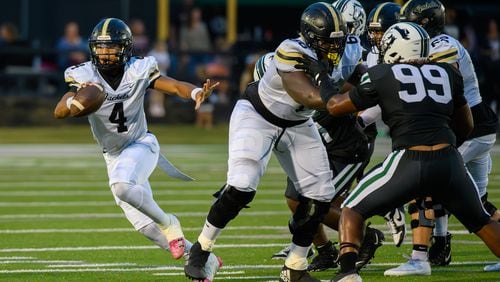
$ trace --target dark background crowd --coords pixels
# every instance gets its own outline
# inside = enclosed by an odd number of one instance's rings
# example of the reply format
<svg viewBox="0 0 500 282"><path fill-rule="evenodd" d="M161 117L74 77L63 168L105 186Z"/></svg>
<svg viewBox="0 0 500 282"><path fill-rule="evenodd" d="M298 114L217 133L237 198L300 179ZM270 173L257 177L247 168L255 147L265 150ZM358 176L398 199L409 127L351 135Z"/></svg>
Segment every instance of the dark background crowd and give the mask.
<svg viewBox="0 0 500 282"><path fill-rule="evenodd" d="M42 109L53 104L66 90L62 72L69 66L87 61L89 57L87 38L95 24L103 17L117 17L127 22L134 36L134 55L155 56L162 72L177 79L199 84L207 77L222 82L215 93L196 114L189 103L154 92L148 93L147 108L151 121L186 122L196 122L199 126L209 128L215 123L227 121L233 105L248 82L252 80L253 65L261 54L274 50L283 39L297 36L299 18L304 8L315 1L289 1L237 0L237 36L235 42L227 42L228 24L226 10L226 0L167 0L169 14L168 36L165 40L158 37L158 3L165 0L78 0L74 1L50 0L39 1L31 0L3 1L0 16L0 109L0 125L34 125L51 123L50 117ZM447 10L447 23L445 32L460 40L470 53L475 65L483 97L497 113L500 109L500 36L498 32L498 25L500 18L500 6L493 1L474 1L448 0L443 2ZM360 1L368 14L375 5L385 1ZM36 114L26 116L27 109ZM19 113L20 107L25 113Z"/></svg>

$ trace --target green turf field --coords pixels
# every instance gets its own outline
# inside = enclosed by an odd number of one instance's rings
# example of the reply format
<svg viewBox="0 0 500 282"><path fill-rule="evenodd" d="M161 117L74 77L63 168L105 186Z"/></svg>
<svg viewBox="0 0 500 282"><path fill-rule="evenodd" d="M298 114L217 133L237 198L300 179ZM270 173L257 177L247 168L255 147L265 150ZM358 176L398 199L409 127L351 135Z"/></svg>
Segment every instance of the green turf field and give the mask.
<svg viewBox="0 0 500 282"><path fill-rule="evenodd" d="M0 228L0 280L7 281L188 281L183 274L183 262L171 259L168 253L158 248L132 229L115 204L107 185L106 168L98 147L92 142L87 125L74 127L17 129L0 127ZM224 183L227 163L226 144L227 130L223 125L212 131L198 130L189 126L159 126L151 129L158 135L164 153L183 171L196 178L195 182L183 182L170 178L158 169L150 179L156 199L162 208L179 216L188 240L196 240L212 200L211 195ZM229 224L217 241L215 252L223 258L224 266L216 277L216 281L276 281L283 261L270 260L271 255L286 245L290 238L287 226L289 215L283 196L285 177L277 162L273 157L250 209L243 210L239 217ZM371 218L372 224L386 232L386 242L378 251L372 264L361 272L365 281L500 281L500 273L486 273L482 271L484 265L498 261L475 236L469 234L452 216L451 223L453 258L452 266L434 267L432 276L424 277L384 278L383 271L405 261L411 250L409 237L401 248L394 247L381 218ZM493 203L500 206L500 147L495 149L489 192ZM388 148L387 139L380 139L374 159L379 162ZM324 281L333 277L334 270L312 274ZM337 241L337 234L331 232L332 240Z"/></svg>

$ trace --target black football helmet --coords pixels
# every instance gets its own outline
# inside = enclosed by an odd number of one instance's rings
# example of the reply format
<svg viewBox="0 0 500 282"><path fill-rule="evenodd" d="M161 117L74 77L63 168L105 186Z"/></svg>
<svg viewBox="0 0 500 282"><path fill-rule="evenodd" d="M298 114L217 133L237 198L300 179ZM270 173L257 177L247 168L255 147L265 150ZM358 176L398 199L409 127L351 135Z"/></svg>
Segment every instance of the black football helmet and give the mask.
<svg viewBox="0 0 500 282"><path fill-rule="evenodd" d="M397 4L390 2L386 2L377 5L373 8L369 14L367 23L368 37L369 41L372 46L376 46L379 51L380 49L380 42L383 35L386 30L391 26L399 21L399 16L401 7Z"/></svg>
<svg viewBox="0 0 500 282"><path fill-rule="evenodd" d="M347 31L347 26L340 12L330 4L325 2L317 2L307 7L301 15L300 33L309 47L316 51L319 59L327 58L334 64L338 64L343 53L346 41Z"/></svg>
<svg viewBox="0 0 500 282"><path fill-rule="evenodd" d="M105 18L98 23L94 28L89 39L89 45L91 61L98 69L107 70L115 69L124 65L130 59L132 51L132 34L129 28L122 20L115 18ZM106 61L102 62L99 58L97 52L96 53L98 47L105 48L111 48L119 50L117 53L109 54L100 54L100 56L105 55L114 55L119 59L115 61Z"/></svg>
<svg viewBox="0 0 500 282"><path fill-rule="evenodd" d="M410 0L401 8L400 15L400 20L403 21L415 22L424 28L427 32L431 38L436 36L442 33L444 29L445 21L445 9L442 3L438 0Z"/></svg>

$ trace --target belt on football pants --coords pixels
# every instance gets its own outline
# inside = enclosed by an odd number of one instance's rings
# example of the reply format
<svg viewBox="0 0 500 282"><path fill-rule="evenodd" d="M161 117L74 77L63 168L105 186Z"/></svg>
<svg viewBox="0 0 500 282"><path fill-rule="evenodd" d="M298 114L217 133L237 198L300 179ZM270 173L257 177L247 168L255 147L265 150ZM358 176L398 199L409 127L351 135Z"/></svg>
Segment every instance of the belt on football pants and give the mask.
<svg viewBox="0 0 500 282"><path fill-rule="evenodd" d="M268 110L263 103L258 93L258 82L260 81L256 81L249 84L246 89L241 98L248 100L253 106L258 113L267 121L276 126L283 128L291 127L296 126L308 121L308 119L300 120L288 120L278 117Z"/></svg>

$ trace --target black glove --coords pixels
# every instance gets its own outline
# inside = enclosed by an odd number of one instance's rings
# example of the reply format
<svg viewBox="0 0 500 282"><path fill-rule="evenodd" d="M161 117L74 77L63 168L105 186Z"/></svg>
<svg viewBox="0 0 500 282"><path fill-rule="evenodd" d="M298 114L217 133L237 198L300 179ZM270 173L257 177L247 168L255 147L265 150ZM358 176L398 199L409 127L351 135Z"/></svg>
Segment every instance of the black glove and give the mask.
<svg viewBox="0 0 500 282"><path fill-rule="evenodd" d="M300 69L312 77L318 86L321 85L321 82L326 79L329 79L328 74L328 61L319 61L303 53L303 57L296 58L296 61L299 63L295 65L295 68Z"/></svg>

